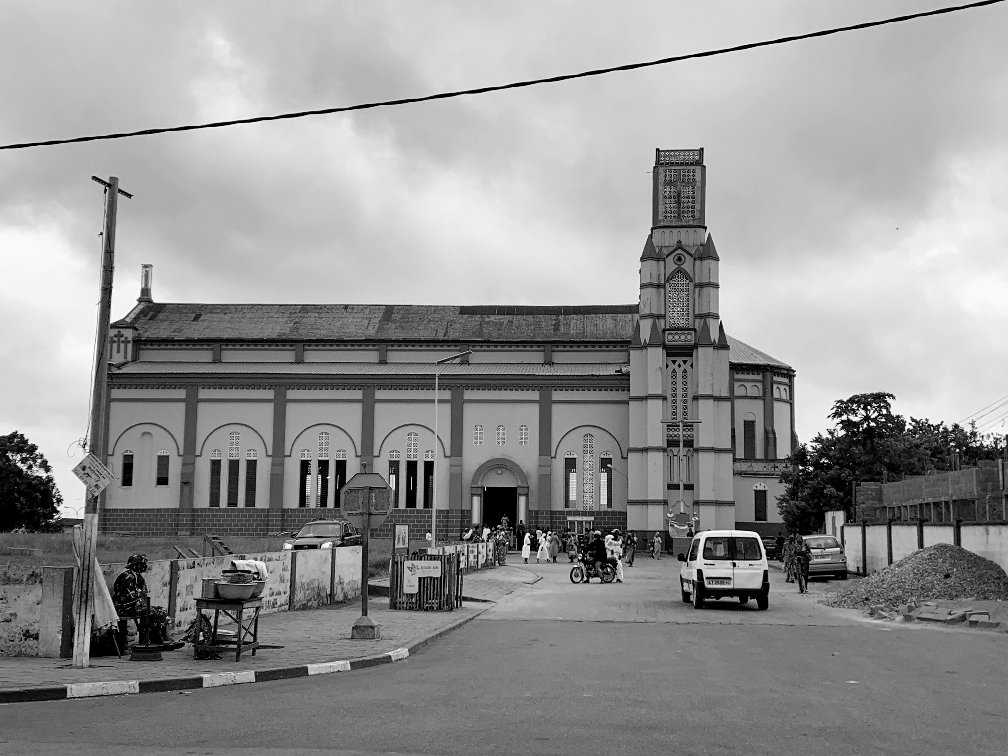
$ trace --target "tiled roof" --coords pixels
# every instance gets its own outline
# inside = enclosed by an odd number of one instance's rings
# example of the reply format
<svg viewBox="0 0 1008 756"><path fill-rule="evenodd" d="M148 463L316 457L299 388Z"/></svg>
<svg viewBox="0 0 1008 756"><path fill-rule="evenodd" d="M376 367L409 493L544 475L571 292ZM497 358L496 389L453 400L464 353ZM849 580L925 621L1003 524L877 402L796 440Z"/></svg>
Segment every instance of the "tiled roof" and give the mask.
<svg viewBox="0 0 1008 756"><path fill-rule="evenodd" d="M494 342L629 341L638 309L636 305L558 306L554 307L512 306L335 305L243 304L176 304L150 303L132 314L131 322L142 338L152 340L197 340L402 341L428 341L437 340Z"/></svg>
<svg viewBox="0 0 1008 756"><path fill-rule="evenodd" d="M729 362L734 365L766 366L792 370L790 366L751 346L729 335L727 339L729 344Z"/></svg>
<svg viewBox="0 0 1008 756"><path fill-rule="evenodd" d="M318 305L252 304L147 303L134 308L126 318L142 339L153 341L366 341L370 342L437 341L500 343L515 342L613 342L630 344L638 312L638 305L532 306L477 306L324 304ZM731 364L791 368L786 364L729 335L730 359Z"/></svg>

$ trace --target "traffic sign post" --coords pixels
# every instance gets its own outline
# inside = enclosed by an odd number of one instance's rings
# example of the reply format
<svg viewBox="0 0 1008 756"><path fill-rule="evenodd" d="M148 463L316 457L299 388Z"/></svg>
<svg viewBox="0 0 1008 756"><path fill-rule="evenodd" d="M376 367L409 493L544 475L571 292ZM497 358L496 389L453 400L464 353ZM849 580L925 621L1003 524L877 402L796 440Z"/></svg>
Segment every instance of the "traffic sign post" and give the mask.
<svg viewBox="0 0 1008 756"><path fill-rule="evenodd" d="M368 550L370 529L380 526L389 515L391 508L392 492L384 478L378 473L356 473L340 491L340 497L342 512L349 522L361 531L362 537L361 572L361 589L362 615L352 626L351 639L380 640L380 626L372 621L368 616Z"/></svg>

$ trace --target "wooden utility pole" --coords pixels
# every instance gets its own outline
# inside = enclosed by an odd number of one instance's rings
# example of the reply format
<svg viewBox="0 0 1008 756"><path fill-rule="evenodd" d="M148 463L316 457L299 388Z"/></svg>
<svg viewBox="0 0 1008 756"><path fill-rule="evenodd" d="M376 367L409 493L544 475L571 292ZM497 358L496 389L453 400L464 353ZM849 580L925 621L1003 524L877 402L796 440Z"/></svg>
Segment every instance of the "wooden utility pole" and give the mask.
<svg viewBox="0 0 1008 756"><path fill-rule="evenodd" d="M106 430L104 426L107 396L108 349L114 265L114 246L118 195L122 194L130 199L132 195L118 188L118 177L110 177L107 182L92 175L92 180L105 186L105 220L103 232L103 250L100 280L100 294L96 340L95 372L92 398L88 449L104 466L106 454L105 443ZM79 576L74 593L74 634L73 667L84 668L89 667L89 651L94 605L93 587L96 576L94 570L97 542L99 493L94 493L89 489L85 502Z"/></svg>

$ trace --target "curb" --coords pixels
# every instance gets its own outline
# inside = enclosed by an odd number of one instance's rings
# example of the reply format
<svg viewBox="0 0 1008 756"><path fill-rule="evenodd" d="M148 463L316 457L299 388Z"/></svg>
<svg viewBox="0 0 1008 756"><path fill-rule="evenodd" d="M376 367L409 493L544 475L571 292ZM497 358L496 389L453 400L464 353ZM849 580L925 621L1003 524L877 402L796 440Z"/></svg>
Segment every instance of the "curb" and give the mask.
<svg viewBox="0 0 1008 756"><path fill-rule="evenodd" d="M487 609L482 610L452 623L406 647L401 647L385 653L346 660L331 661L257 670L226 671L170 678L73 683L56 686L0 689L0 704L46 701L121 695L191 690L281 680L350 671L402 661L435 641L475 619Z"/></svg>

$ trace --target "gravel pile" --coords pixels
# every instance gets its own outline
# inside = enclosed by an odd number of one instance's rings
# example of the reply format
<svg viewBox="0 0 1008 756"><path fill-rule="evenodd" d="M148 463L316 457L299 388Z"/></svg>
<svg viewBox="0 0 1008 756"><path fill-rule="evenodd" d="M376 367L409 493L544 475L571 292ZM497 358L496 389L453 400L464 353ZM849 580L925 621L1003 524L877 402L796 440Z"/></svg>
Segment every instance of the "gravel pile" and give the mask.
<svg viewBox="0 0 1008 756"><path fill-rule="evenodd" d="M867 608L873 606L895 607L913 600L920 602L939 599L955 600L972 599L1008 599L1008 576L998 564L957 546L946 544L937 544L915 552L838 593L830 595L822 602L834 606L849 608Z"/></svg>

